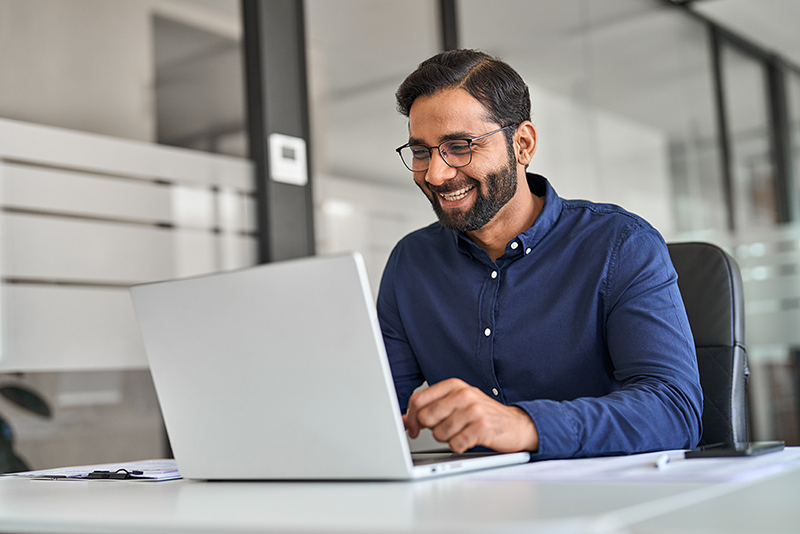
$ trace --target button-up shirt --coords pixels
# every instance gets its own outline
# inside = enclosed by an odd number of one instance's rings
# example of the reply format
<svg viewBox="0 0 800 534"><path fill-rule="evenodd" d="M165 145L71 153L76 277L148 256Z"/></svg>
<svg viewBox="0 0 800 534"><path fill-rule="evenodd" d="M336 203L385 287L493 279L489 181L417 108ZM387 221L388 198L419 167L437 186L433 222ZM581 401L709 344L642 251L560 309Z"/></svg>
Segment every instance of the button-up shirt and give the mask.
<svg viewBox="0 0 800 534"><path fill-rule="evenodd" d="M519 406L531 416L539 435L539 448L533 459L593 456L694 447L700 439L702 398L693 339L666 244L660 234L643 219L616 206L560 198L544 177L528 174L528 183L533 193L544 198L544 207L532 226L507 244L504 254L495 261L464 235L435 223L403 238L394 249L383 274L378 301L378 313L400 405L405 412L411 392L425 381L431 384L456 376L502 403Z"/></svg>

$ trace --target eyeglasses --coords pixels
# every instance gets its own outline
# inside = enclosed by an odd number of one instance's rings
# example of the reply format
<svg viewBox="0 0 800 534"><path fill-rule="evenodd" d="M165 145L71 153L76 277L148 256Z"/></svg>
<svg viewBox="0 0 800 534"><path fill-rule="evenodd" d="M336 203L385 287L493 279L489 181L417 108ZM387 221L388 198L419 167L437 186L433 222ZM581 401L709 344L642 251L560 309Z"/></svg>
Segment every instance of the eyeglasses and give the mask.
<svg viewBox="0 0 800 534"><path fill-rule="evenodd" d="M424 145L416 145L406 144L396 149L406 167L413 172L425 171L429 168L433 150L437 149L443 160L450 167L457 168L470 165L472 157L471 143L517 125L511 124L472 139L459 139L446 141L435 147L428 147Z"/></svg>

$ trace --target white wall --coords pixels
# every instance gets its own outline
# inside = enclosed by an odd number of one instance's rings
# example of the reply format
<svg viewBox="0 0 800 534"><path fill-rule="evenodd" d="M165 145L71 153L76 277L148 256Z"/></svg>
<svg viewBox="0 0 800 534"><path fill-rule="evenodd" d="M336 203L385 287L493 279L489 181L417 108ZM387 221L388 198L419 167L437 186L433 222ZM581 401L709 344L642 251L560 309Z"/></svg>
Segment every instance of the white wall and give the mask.
<svg viewBox="0 0 800 534"><path fill-rule="evenodd" d="M150 17L153 1L108 2L103 0L38 0L32 1L0 0L0 69L4 81L0 86L0 117L15 119L152 142L155 134L152 55L150 35Z"/></svg>
<svg viewBox="0 0 800 534"><path fill-rule="evenodd" d="M255 263L255 220L253 166L248 160L69 131L0 119L0 272L2 276L0 310L2 315L0 371L37 371L147 368L127 289L132 284L241 267Z"/></svg>
<svg viewBox="0 0 800 534"><path fill-rule="evenodd" d="M156 138L155 65L153 42L153 16L157 15L193 26L232 39L241 38L241 28L236 0L131 0L118 1L98 0L0 0L0 70L3 82L0 86L0 117L143 141L154 142Z"/></svg>

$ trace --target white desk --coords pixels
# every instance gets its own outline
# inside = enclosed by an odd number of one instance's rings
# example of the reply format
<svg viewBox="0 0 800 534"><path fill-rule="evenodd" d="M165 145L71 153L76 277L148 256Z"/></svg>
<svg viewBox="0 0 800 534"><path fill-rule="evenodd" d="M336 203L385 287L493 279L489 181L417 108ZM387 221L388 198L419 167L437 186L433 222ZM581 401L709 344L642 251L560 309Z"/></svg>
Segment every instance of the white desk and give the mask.
<svg viewBox="0 0 800 534"><path fill-rule="evenodd" d="M662 534L680 532L688 532L709 534L770 533L800 533L800 470L796 469L774 477L748 484L742 484L736 489L719 485L716 489L719 495L703 502L678 507L659 515L630 522L629 533Z"/></svg>
<svg viewBox="0 0 800 534"><path fill-rule="evenodd" d="M279 482L208 483L183 480L162 482L102 481L47 481L0 477L0 532L29 533L138 533L371 532L458 533L489 532L621 532L644 533L703 532L797 532L800 528L800 468L796 468L753 483L557 482L494 480L472 480L468 474L428 481L389 483L357 482L335 483Z"/></svg>

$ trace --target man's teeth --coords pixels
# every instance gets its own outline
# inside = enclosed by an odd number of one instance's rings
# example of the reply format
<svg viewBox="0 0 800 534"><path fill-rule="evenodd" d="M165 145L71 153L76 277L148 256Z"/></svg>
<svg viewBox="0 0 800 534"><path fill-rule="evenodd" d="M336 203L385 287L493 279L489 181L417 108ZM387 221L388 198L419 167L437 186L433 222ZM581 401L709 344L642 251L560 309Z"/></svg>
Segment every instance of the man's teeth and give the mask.
<svg viewBox="0 0 800 534"><path fill-rule="evenodd" d="M463 199L474 186L468 186L461 189L454 191L446 193L440 193L440 196L446 200L451 202Z"/></svg>

